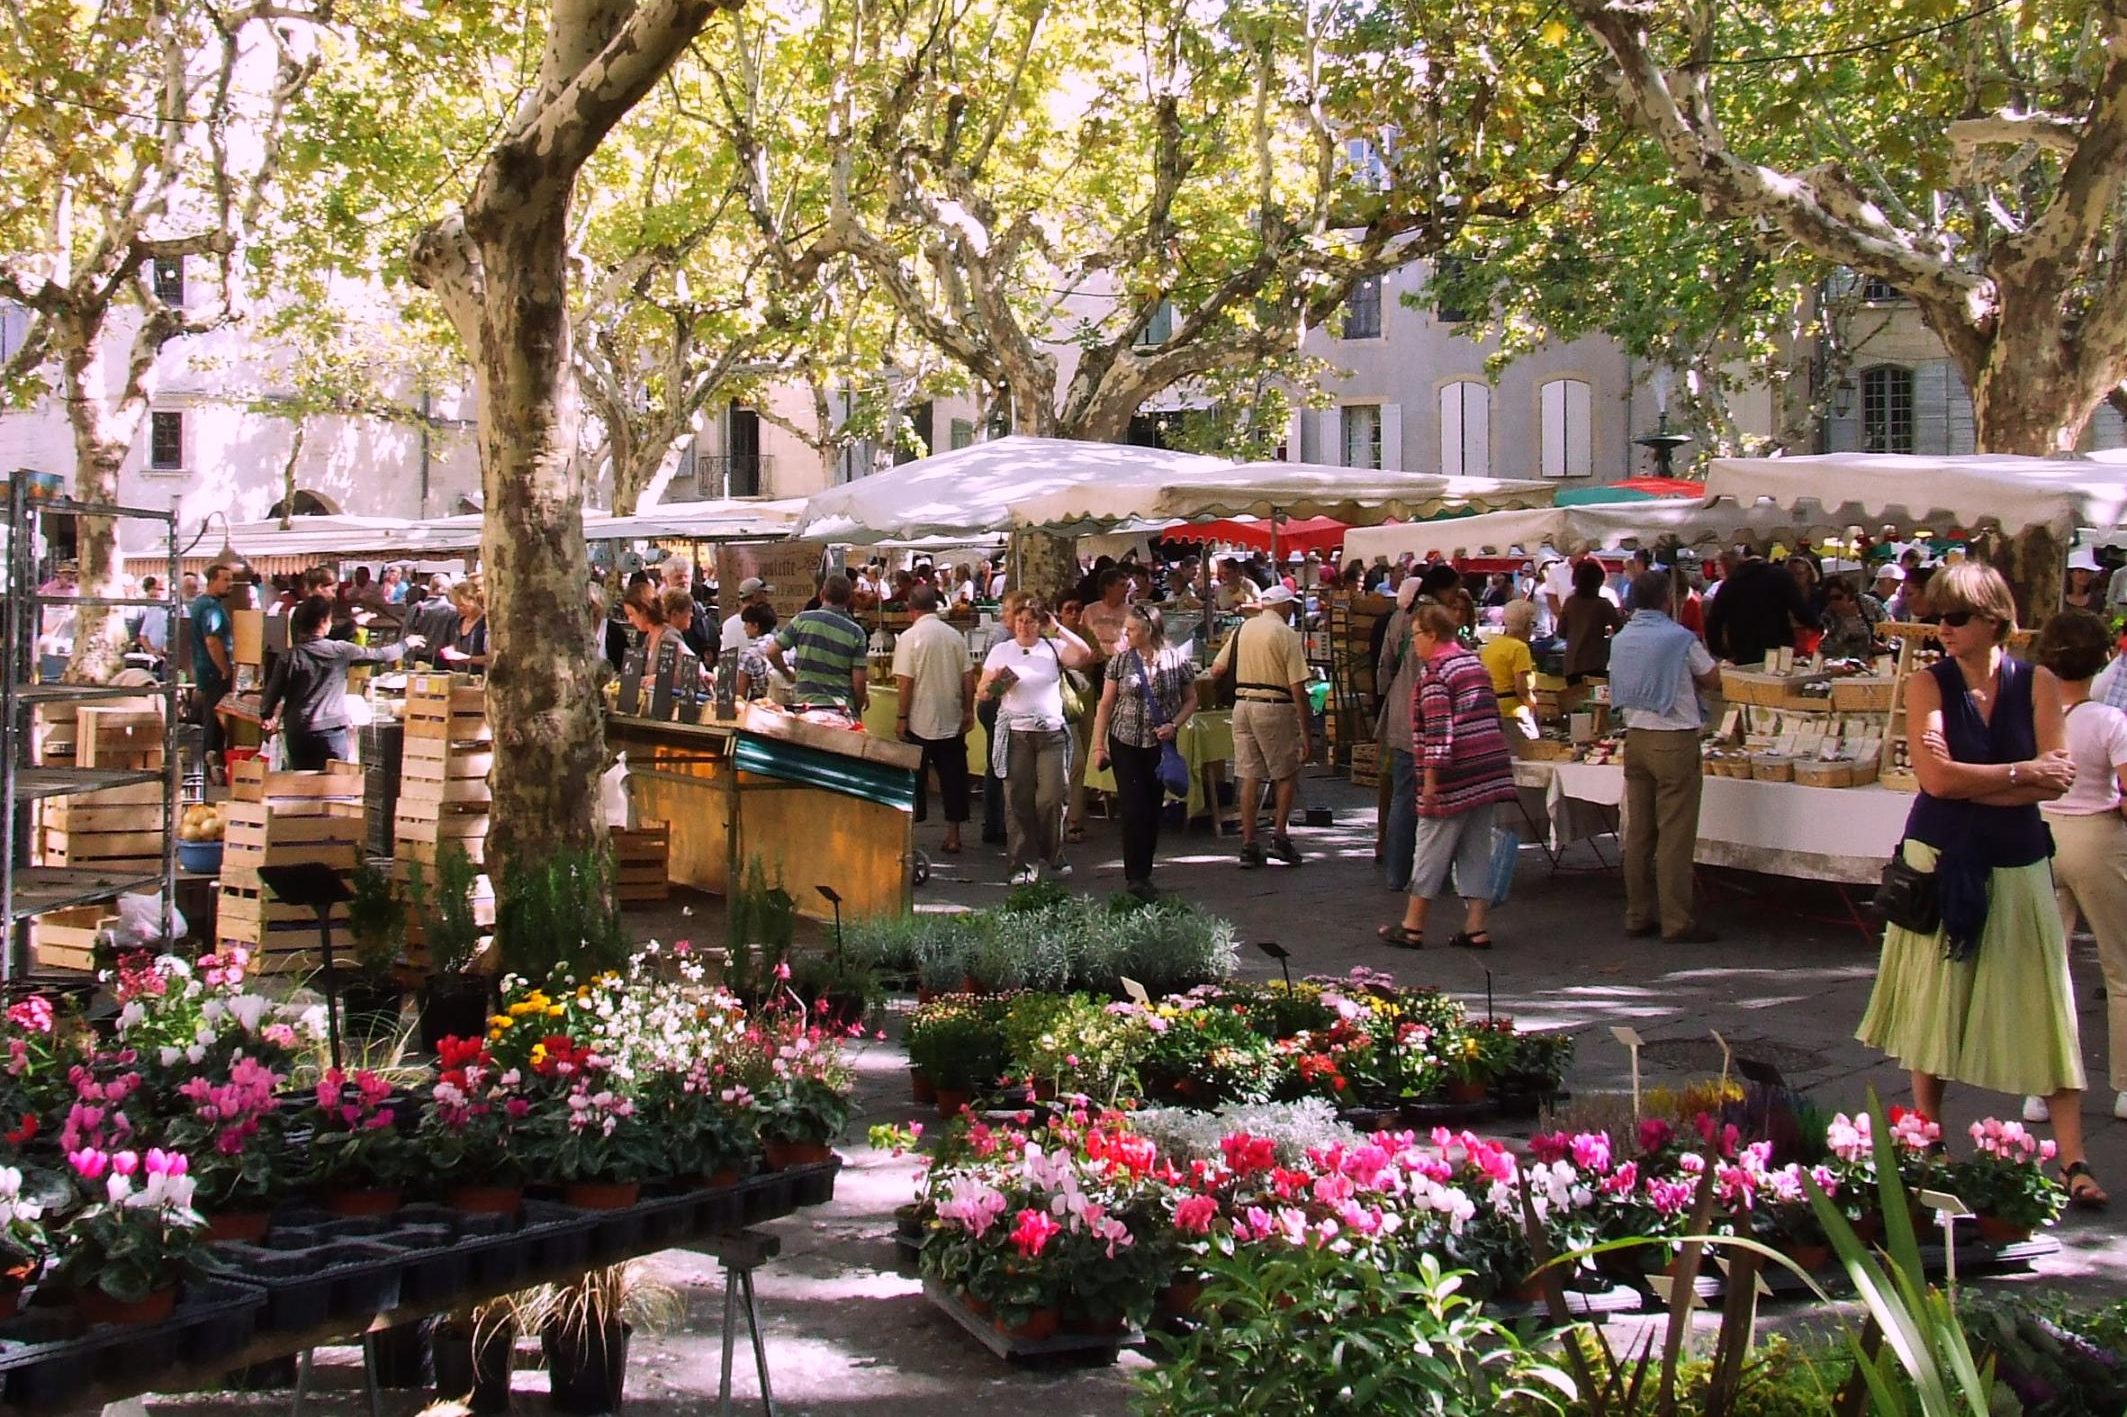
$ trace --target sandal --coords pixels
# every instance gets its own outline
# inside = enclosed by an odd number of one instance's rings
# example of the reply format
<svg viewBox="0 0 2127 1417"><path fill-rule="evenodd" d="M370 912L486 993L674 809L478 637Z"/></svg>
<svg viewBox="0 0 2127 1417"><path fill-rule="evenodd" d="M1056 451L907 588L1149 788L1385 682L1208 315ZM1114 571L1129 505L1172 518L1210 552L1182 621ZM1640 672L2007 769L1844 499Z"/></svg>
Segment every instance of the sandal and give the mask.
<svg viewBox="0 0 2127 1417"><path fill-rule="evenodd" d="M1422 932L1413 932L1398 924L1381 925L1377 930L1377 938L1383 943L1393 948L1416 950L1424 948Z"/></svg>
<svg viewBox="0 0 2127 1417"><path fill-rule="evenodd" d="M2081 1210L2103 1210L2109 1203L2109 1197L2097 1181L2087 1161L2079 1160L2061 1168L2061 1181L2068 1191L2070 1205Z"/></svg>
<svg viewBox="0 0 2127 1417"><path fill-rule="evenodd" d="M1459 932L1453 936L1449 942L1452 947L1483 951L1492 949L1493 943L1488 930L1481 930L1475 933L1467 932Z"/></svg>

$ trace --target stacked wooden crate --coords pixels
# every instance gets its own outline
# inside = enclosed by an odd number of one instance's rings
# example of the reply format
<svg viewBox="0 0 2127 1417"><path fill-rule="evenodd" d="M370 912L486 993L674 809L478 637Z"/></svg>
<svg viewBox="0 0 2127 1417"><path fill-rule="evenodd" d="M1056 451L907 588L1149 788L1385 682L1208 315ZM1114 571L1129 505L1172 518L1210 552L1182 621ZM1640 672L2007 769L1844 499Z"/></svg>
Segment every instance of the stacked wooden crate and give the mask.
<svg viewBox="0 0 2127 1417"><path fill-rule="evenodd" d="M35 864L150 874L160 869L168 827L161 783L136 783L37 802L34 815ZM105 706L39 705L32 729L33 756L38 766L123 771L158 771L164 764L164 723L162 713L137 701Z"/></svg>
<svg viewBox="0 0 2127 1417"><path fill-rule="evenodd" d="M624 903L664 901L669 898L669 827L663 824L653 824L634 830L614 829L610 834L613 853L615 889L618 900Z"/></svg>
<svg viewBox="0 0 2127 1417"><path fill-rule="evenodd" d="M231 776L231 799L226 809L224 862L217 903L217 938L223 943L240 945L250 952L255 973L304 972L320 967L318 919L313 907L292 905L278 899L259 874L262 868L307 864L324 864L348 878L357 864L363 833L363 773L356 764L333 763L323 772L271 772L256 760L236 763ZM346 904L330 909L338 939L345 940Z"/></svg>
<svg viewBox="0 0 2127 1417"><path fill-rule="evenodd" d="M492 736L486 719L484 690L462 675L416 675L409 681L405 705L400 790L394 818L394 858L403 866L412 861L433 869L439 849L447 842L456 842L476 864L483 862L491 800L488 778L493 759Z"/></svg>
<svg viewBox="0 0 2127 1417"><path fill-rule="evenodd" d="M115 927L118 921L107 902L53 911L33 918L30 924L30 948L33 967L40 970L63 970L94 973L100 966L95 954L96 942L104 931Z"/></svg>

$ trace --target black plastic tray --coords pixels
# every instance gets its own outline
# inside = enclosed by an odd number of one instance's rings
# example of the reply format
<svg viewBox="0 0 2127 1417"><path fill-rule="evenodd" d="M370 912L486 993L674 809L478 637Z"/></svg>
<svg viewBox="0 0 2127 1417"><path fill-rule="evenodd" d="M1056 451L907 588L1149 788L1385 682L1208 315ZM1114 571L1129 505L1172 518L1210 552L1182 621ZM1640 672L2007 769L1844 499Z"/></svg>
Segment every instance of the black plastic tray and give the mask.
<svg viewBox="0 0 2127 1417"><path fill-rule="evenodd" d="M30 1311L0 1325L0 1400L29 1411L49 1412L63 1408L88 1389L100 1371L145 1371L231 1355L250 1342L266 1297L259 1288L211 1279L187 1283L170 1318L154 1324L83 1326L72 1310Z"/></svg>

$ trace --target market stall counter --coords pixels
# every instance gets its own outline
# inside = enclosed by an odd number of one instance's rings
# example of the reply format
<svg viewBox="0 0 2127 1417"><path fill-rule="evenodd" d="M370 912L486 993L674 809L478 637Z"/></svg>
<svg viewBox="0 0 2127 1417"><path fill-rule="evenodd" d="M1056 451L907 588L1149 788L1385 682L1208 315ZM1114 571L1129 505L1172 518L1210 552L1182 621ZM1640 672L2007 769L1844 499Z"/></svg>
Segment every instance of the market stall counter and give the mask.
<svg viewBox="0 0 2127 1417"><path fill-rule="evenodd" d="M838 893L846 916L904 913L911 909L913 796L917 749L861 731L820 726L760 705L750 705L735 720L694 724L612 715L607 722L608 743L627 754L634 802L643 818L670 823L669 874L674 882L725 896L757 857L769 884L781 883L805 916L831 920L834 910L813 887L826 885Z"/></svg>

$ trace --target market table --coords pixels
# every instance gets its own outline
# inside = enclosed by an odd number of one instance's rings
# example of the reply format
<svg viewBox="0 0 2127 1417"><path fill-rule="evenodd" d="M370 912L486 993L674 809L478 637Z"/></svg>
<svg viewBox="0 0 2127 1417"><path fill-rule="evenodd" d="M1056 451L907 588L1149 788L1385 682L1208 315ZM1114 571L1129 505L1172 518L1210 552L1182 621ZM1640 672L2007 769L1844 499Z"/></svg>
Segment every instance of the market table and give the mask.
<svg viewBox="0 0 2127 1417"><path fill-rule="evenodd" d="M1555 872L1565 851L1576 842L1588 841L1606 871L1614 865L1603 854L1599 838L1619 835L1619 815L1616 803L1606 804L1555 794L1557 762L1517 760L1514 765L1514 776L1522 817L1534 831Z"/></svg>
<svg viewBox="0 0 2127 1417"><path fill-rule="evenodd" d="M862 720L869 733L892 740L896 738L898 725L899 691L896 685L889 683L884 685L872 684L868 690L868 701ZM966 736L969 772L979 781L987 766L988 733L978 720Z"/></svg>
<svg viewBox="0 0 2127 1417"><path fill-rule="evenodd" d="M1901 837L1914 794L1882 787L1822 788L1779 782L1708 777L1703 782L1696 860L1701 864L1846 885L1873 885ZM1571 804L1588 804L1624 813L1624 767L1612 764L1559 763L1522 765L1551 769L1548 791L1553 823L1572 822Z"/></svg>
<svg viewBox="0 0 2127 1417"><path fill-rule="evenodd" d="M1191 772L1186 814L1191 821L1216 804L1219 781L1224 777L1224 765L1231 763L1234 749L1231 710L1208 710L1195 713L1177 734L1177 747ZM1096 769L1089 760L1084 766L1083 781L1088 790L1114 794L1117 786L1111 769Z"/></svg>

